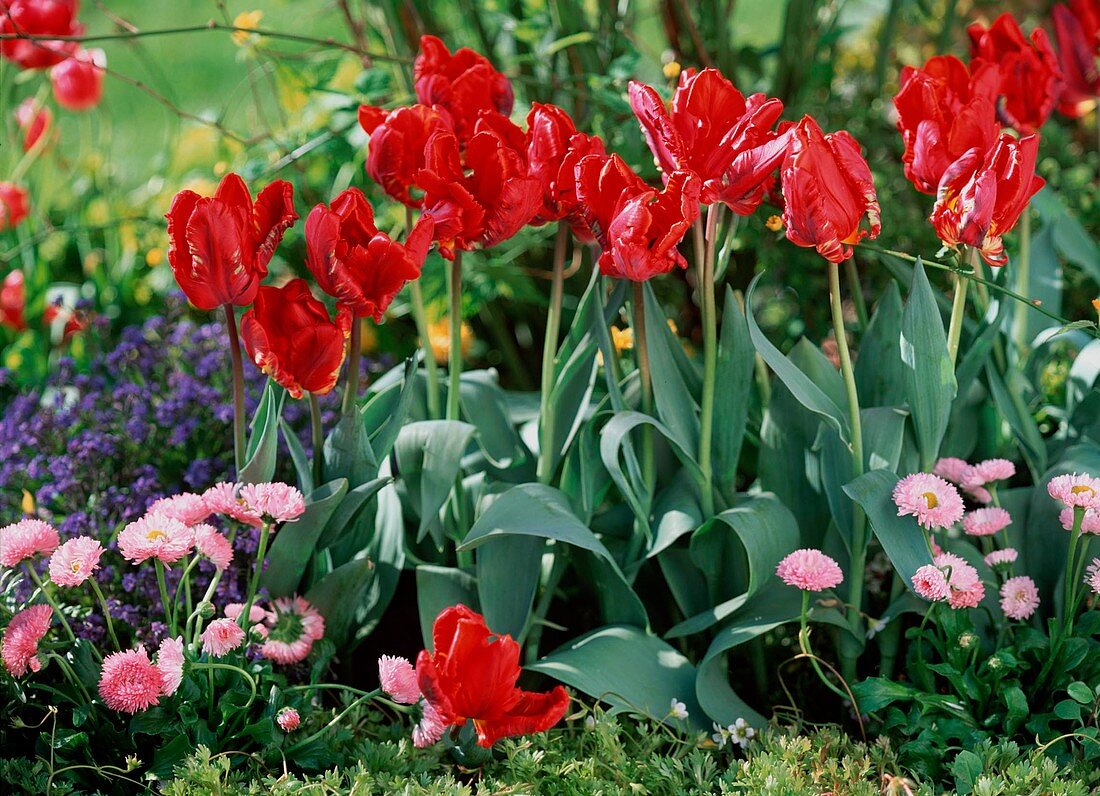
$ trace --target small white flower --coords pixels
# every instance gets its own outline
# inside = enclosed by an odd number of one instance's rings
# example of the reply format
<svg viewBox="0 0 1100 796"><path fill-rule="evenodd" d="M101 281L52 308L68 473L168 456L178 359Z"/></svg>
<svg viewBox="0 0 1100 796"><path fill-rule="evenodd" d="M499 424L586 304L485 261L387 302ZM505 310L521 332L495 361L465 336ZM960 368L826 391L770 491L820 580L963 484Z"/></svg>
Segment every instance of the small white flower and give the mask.
<svg viewBox="0 0 1100 796"><path fill-rule="evenodd" d="M711 737L719 749L724 748L729 741L730 737L730 733L728 729L720 726L716 721L713 725L714 732Z"/></svg>
<svg viewBox="0 0 1100 796"><path fill-rule="evenodd" d="M727 729L730 735L731 742L736 743L744 749L755 735L755 730L742 718L738 718L735 723L730 725Z"/></svg>
<svg viewBox="0 0 1100 796"><path fill-rule="evenodd" d="M670 703L670 711L669 716L682 720L686 719L689 714L686 708L686 704L683 702L673 698Z"/></svg>
<svg viewBox="0 0 1100 796"><path fill-rule="evenodd" d="M866 633L866 637L868 640L873 639L876 635L884 630L887 625L887 621L883 618L872 623Z"/></svg>

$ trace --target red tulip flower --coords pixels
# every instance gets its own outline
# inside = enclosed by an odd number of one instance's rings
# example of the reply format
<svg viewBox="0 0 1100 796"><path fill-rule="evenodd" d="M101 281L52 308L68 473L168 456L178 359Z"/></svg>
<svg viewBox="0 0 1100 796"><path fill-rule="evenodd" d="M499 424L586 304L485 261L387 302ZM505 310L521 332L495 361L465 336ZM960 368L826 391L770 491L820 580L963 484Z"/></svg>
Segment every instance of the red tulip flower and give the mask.
<svg viewBox="0 0 1100 796"><path fill-rule="evenodd" d="M922 68L904 67L901 72L901 88L893 100L898 113L897 126L906 146L903 158L906 176L921 193L935 195L940 179L949 166L968 150L975 147L985 151L992 147L1001 131L995 114L1001 76L996 65L978 61L972 66L973 72L958 58L949 55L932 57Z"/></svg>
<svg viewBox="0 0 1100 796"><path fill-rule="evenodd" d="M260 283L267 273L267 266L284 233L298 218L292 203L293 187L286 181L275 181L262 190L254 203L245 183L236 173L229 173L222 180L213 197L202 197L190 190L181 191L175 197L166 216L170 242L169 261L178 283L192 304L200 309L209 310L225 304L243 306L253 302Z"/></svg>
<svg viewBox="0 0 1100 796"><path fill-rule="evenodd" d="M640 283L679 266L686 269L687 263L676 247L699 215L700 179L689 171L676 171L670 174L664 190L658 192L643 181L615 154L608 157L590 155L582 159L576 169L577 194L585 209L585 217L603 248L598 264L603 274Z"/></svg>
<svg viewBox="0 0 1100 796"><path fill-rule="evenodd" d="M1057 105L1059 112L1071 118L1079 118L1095 107L1100 96L1100 71L1097 67L1097 58L1100 54L1100 0L1070 0L1069 5L1057 4L1052 11L1054 31L1064 82L1064 88Z"/></svg>
<svg viewBox="0 0 1100 796"><path fill-rule="evenodd" d="M339 308L335 322L331 319L325 305L313 296L305 279L294 279L283 287L261 286L256 296L255 306L245 313L241 321L241 335L250 358L259 369L286 389L297 400L306 391L319 395L327 394L334 388L345 357L345 346L352 320L346 309Z"/></svg>
<svg viewBox="0 0 1100 796"><path fill-rule="evenodd" d="M942 178L931 220L941 240L949 247L965 244L978 249L983 259L992 266L1004 266L1007 261L1001 236L1013 228L1032 197L1046 182L1034 174L1039 140L1035 134L1018 140L1006 132L989 152L972 149L952 165Z"/></svg>
<svg viewBox="0 0 1100 796"><path fill-rule="evenodd" d="M418 278L432 240L434 221L429 217L422 217L412 229L405 244L399 244L376 227L371 206L360 190L350 187L333 200L330 207L318 203L306 220L307 265L322 289L334 298L356 318L371 317L378 323L396 295L408 281Z"/></svg>
<svg viewBox="0 0 1100 796"><path fill-rule="evenodd" d="M605 148L601 138L577 132L574 122L565 110L553 105L534 103L527 117L527 129L526 150L531 174L539 177L543 184L543 206L531 223L537 225L563 219L569 220L576 234L583 240L592 241L591 234L580 220L580 203L576 194L575 169L580 160L587 155L605 155Z"/></svg>
<svg viewBox="0 0 1100 796"><path fill-rule="evenodd" d="M83 27L75 21L79 6L78 0L0 0L0 34L23 34L33 36L77 36L83 33ZM0 42L0 56L9 59L25 69L44 69L59 63L71 55L76 49L76 42L21 39L5 39Z"/></svg>
<svg viewBox="0 0 1100 796"><path fill-rule="evenodd" d="M27 216L29 212L28 196L26 191L20 186L10 182L0 182L0 232L9 229L13 229L21 223Z"/></svg>
<svg viewBox="0 0 1100 796"><path fill-rule="evenodd" d="M425 165L416 178L425 192L424 203L425 213L433 218L440 252L447 259L454 259L456 249L469 250L477 246L488 248L512 236L531 220L543 204L543 185L541 179L530 171L526 153L524 132L503 116L494 112L484 112L466 148L464 168L457 137L448 131L437 132L428 141L425 151Z"/></svg>
<svg viewBox="0 0 1100 796"><path fill-rule="evenodd" d="M1037 131L1049 117L1062 91L1062 76L1058 61L1043 28L1035 28L1029 37L1025 37L1017 22L1008 12L999 16L988 29L976 23L968 27L972 57L997 65L1001 76L1000 93L1005 100L1001 110L1005 123L1024 135Z"/></svg>
<svg viewBox="0 0 1100 796"><path fill-rule="evenodd" d="M27 153L44 136L48 135L52 128L53 114L49 107L37 104L34 98L27 97L15 110L15 118L18 125L23 134L23 150Z"/></svg>
<svg viewBox="0 0 1100 796"><path fill-rule="evenodd" d="M433 653L425 650L419 654L416 665L418 683L426 701L437 713L444 726L462 726L472 721L480 747L487 748L501 738L545 731L559 722L569 707L569 695L561 685L546 693L524 691L515 686L522 670L519 665L520 647L509 635L496 635L488 628L482 616L460 604L440 612L433 626Z"/></svg>
<svg viewBox="0 0 1100 796"><path fill-rule="evenodd" d="M453 123L454 131L460 142L465 143L474 133L481 111L496 111L506 116L511 113L514 102L514 94L509 80L492 66L486 57L467 48L462 48L452 53L440 39L434 36L426 35L421 37L421 50L414 63L415 92L420 103L429 106L438 106L446 111Z"/></svg>
<svg viewBox="0 0 1100 796"><path fill-rule="evenodd" d="M716 69L709 68L697 73L691 69L682 71L670 110L652 87L632 81L629 88L631 106L640 122L648 144L664 174L669 175L678 170L694 172L702 181L701 199L704 204L723 202L739 215L750 215L761 203L787 150L789 138L772 129L783 111L782 101L758 93L746 99L737 88Z"/></svg>
<svg viewBox="0 0 1100 796"><path fill-rule="evenodd" d="M8 273L0 284L0 327L5 327L17 332L27 329L25 318L25 296L24 277L22 271L17 269Z"/></svg>
<svg viewBox="0 0 1100 796"><path fill-rule="evenodd" d="M785 202L783 217L788 239L799 246L815 248L828 261L838 263L852 256L851 246L866 237L876 238L880 229L880 212L869 166L861 154L859 143L845 130L825 135L815 120L807 114L794 129L791 150L781 170L782 188ZM869 230L861 227L865 215L869 223Z"/></svg>
<svg viewBox="0 0 1100 796"><path fill-rule="evenodd" d="M60 106L73 111L87 110L98 105L102 97L104 75L106 64L106 55L102 49L80 50L79 52L51 69L50 76L54 97Z"/></svg>
<svg viewBox="0 0 1100 796"><path fill-rule="evenodd" d="M436 132L451 130L450 119L436 109L423 105L398 108L389 112L377 107L363 105L359 110L359 123L370 137L366 166L367 174L393 198L411 207L421 207L423 197L413 194L411 189L416 188L416 176L425 164L425 147L429 138Z"/></svg>

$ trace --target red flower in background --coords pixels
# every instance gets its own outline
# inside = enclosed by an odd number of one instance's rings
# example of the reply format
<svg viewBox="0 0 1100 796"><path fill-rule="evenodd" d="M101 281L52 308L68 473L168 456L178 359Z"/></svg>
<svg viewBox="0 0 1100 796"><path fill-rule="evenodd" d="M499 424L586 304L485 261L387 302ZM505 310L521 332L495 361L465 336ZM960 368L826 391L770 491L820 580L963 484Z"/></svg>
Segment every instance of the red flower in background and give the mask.
<svg viewBox="0 0 1100 796"><path fill-rule="evenodd" d="M83 27L75 21L79 6L78 0L0 0L0 34L24 34L34 36L77 36L83 33ZM6 39L0 42L0 55L16 63L24 69L40 69L50 67L64 60L76 50L76 42L20 39Z"/></svg>
<svg viewBox="0 0 1100 796"><path fill-rule="evenodd" d="M663 191L658 192L639 178L619 156L614 154L609 157L591 155L582 159L576 169L577 196L584 206L585 218L603 248L599 261L601 272L607 276L641 282L678 267L686 268L687 263L676 247L699 214L700 181L692 172L678 171L671 173Z"/></svg>
<svg viewBox="0 0 1100 796"><path fill-rule="evenodd" d="M364 105L359 108L359 123L370 137L365 169L371 179L380 184L391 197L411 207L420 207L423 199L418 195L414 196L411 189L416 187L416 176L425 164L425 147L429 138L436 132L452 130L449 120L436 109L423 105L399 108L388 112L380 108Z"/></svg>
<svg viewBox="0 0 1100 796"><path fill-rule="evenodd" d="M950 167L941 180L935 206L930 219L944 245L952 247L963 244L977 248L984 260L992 266L1003 266L1007 261L1001 236L1012 229L1031 198L1044 184L1044 180L1034 174L1039 140L1035 134L1018 140L1005 132L991 151L971 150Z"/></svg>
<svg viewBox="0 0 1100 796"><path fill-rule="evenodd" d="M43 136L48 135L52 128L53 114L48 106L37 104L34 98L28 97L17 107L14 114L17 123L23 134L23 146L24 152L29 151Z"/></svg>
<svg viewBox="0 0 1100 796"><path fill-rule="evenodd" d="M578 237L591 242L591 234L580 220L580 204L576 194L575 168L580 159L590 154L605 155L604 143L597 137L578 132L573 121L566 111L555 105L534 103L527 117L526 149L530 173L540 179L543 185L543 207L530 222L536 225L567 218Z"/></svg>
<svg viewBox="0 0 1100 796"><path fill-rule="evenodd" d="M371 205L359 189L349 188L334 199L329 207L319 203L309 214L305 227L307 250L306 263L322 290L332 296L356 318L373 317L378 322L396 295L408 281L418 278L431 243L434 223L430 217L422 217L413 228L403 246L376 228Z"/></svg>
<svg viewBox="0 0 1100 796"><path fill-rule="evenodd" d="M524 132L502 115L484 111L465 150L465 169L456 136L448 131L437 132L429 140L425 150L425 168L418 173L417 182L425 190L424 209L435 221L435 237L445 258L454 259L456 249L469 250L477 245L488 248L512 236L528 223L543 204L543 187L541 179L529 170Z"/></svg>
<svg viewBox="0 0 1100 796"><path fill-rule="evenodd" d="M935 195L941 176L956 159L973 147L987 151L997 141L1001 127L996 117L996 104L1001 79L997 65L976 60L970 69L958 58L949 55L930 58L922 68L904 67L901 72L901 87L893 102L898 113L897 127L906 146L903 158L906 176L920 192Z"/></svg>
<svg viewBox="0 0 1100 796"><path fill-rule="evenodd" d="M1064 82L1064 87L1057 106L1060 113L1072 118L1079 118L1095 107L1100 96L1100 71L1097 67L1097 58L1100 54L1100 0L1070 0L1069 5L1057 4L1052 11L1054 30Z"/></svg>
<svg viewBox="0 0 1100 796"><path fill-rule="evenodd" d="M25 189L13 182L0 182L0 232L9 229L13 229L21 223L27 216L29 212L28 194Z"/></svg>
<svg viewBox="0 0 1100 796"><path fill-rule="evenodd" d="M97 106L102 98L103 80L106 64L106 55L100 48L91 50L81 50L52 69L50 75L55 100L64 108L75 111L83 111Z"/></svg>
<svg viewBox="0 0 1100 796"><path fill-rule="evenodd" d="M482 616L461 604L441 611L433 626L433 653L425 650L418 655L416 670L420 690L444 726L462 726L471 721L477 734L479 747L488 748L500 738L545 731L559 722L569 707L569 695L561 685L546 693L524 691L515 686L522 670L519 665L520 647L509 635L496 635L488 628Z"/></svg>
<svg viewBox="0 0 1100 796"><path fill-rule="evenodd" d="M5 277L0 285L0 327L6 327L17 332L27 329L25 318L25 290L23 273L19 270L12 270Z"/></svg>
<svg viewBox="0 0 1100 796"><path fill-rule="evenodd" d="M751 214L761 203L787 150L788 138L772 129L784 110L782 102L759 93L747 98L716 69L709 68L697 73L691 69L682 71L670 110L652 87L631 81L629 88L631 106L640 122L648 144L664 174L669 175L678 170L693 171L702 181L701 198L704 205L722 201L741 216Z"/></svg>
<svg viewBox="0 0 1100 796"><path fill-rule="evenodd" d="M482 111L494 111L507 115L511 113L514 102L514 94L509 80L492 66L486 57L468 48L462 48L452 53L440 39L434 36L421 36L420 51L414 63L415 92L420 103L429 106L439 106L448 113L459 141L465 143L475 132L476 124Z"/></svg>
<svg viewBox="0 0 1100 796"><path fill-rule="evenodd" d="M807 115L796 125L790 152L781 170L782 189L785 201L783 216L787 238L796 245L815 248L827 260L838 263L852 256L851 246L866 237L876 238L880 228L878 203L870 169L860 150L860 144L845 130L825 135L815 120ZM864 216L869 220L869 230L861 227Z"/></svg>
<svg viewBox="0 0 1100 796"><path fill-rule="evenodd" d="M999 93L1005 98L1000 110L1007 125L1024 135L1037 131L1049 117L1062 90L1062 76L1056 57L1045 31L1041 28L1034 29L1029 37L1025 37L1017 22L1008 12L999 16L988 29L977 23L968 27L972 57L997 65L1001 77Z"/></svg>
<svg viewBox="0 0 1100 796"><path fill-rule="evenodd" d="M350 331L351 318L346 309L340 308L334 323L324 304L313 296L305 279L294 279L283 287L261 286L255 298L255 306L245 313L241 321L241 335L250 358L259 369L285 388L296 399L306 391L321 395L329 393L336 384L345 356L345 343Z"/></svg>
<svg viewBox="0 0 1100 796"><path fill-rule="evenodd" d="M267 275L267 266L285 231L298 217L293 208L291 184L285 181L275 181L262 190L254 203L245 183L236 173L229 173L222 180L213 197L201 197L193 191L183 190L176 195L166 216L170 242L169 261L177 282L192 304L206 311L227 304L242 306L252 303L261 280Z"/></svg>

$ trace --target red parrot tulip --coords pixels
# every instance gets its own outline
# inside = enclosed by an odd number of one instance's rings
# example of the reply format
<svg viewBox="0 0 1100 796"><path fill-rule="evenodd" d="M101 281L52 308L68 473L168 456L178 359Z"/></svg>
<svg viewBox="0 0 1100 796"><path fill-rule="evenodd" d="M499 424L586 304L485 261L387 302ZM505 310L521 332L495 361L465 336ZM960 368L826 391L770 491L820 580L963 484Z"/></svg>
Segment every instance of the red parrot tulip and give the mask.
<svg viewBox="0 0 1100 796"><path fill-rule="evenodd" d="M425 145L435 132L452 130L449 118L438 110L424 105L398 108L389 112L376 107L363 105L359 110L359 122L370 137L366 166L367 174L393 198L411 207L421 207L423 197L412 194L418 172L424 167Z"/></svg>
<svg viewBox="0 0 1100 796"><path fill-rule="evenodd" d="M897 127L906 145L903 157L906 176L920 192L934 196L941 177L950 165L969 149L976 147L984 151L992 147L1001 132L996 116L996 104L1000 83L999 71L995 64L978 62L972 65L972 73L960 59L950 55L932 57L922 68L904 67L901 73L901 88L893 100L898 113Z"/></svg>
<svg viewBox="0 0 1100 796"><path fill-rule="evenodd" d="M607 276L641 282L678 267L686 268L686 261L676 248L699 214L700 179L689 171L676 171L670 174L664 190L659 192L643 181L615 154L609 157L593 155L582 158L576 169L577 194L584 207L585 219L603 248L599 261L601 272Z"/></svg>
<svg viewBox="0 0 1100 796"><path fill-rule="evenodd" d="M334 298L356 318L373 317L378 323L396 295L408 281L418 278L432 240L434 221L429 217L422 217L412 229L405 244L401 245L376 228L372 207L360 190L350 187L333 200L330 208L320 203L311 211L306 222L307 265L322 289Z"/></svg>
<svg viewBox="0 0 1100 796"><path fill-rule="evenodd" d="M98 105L102 97L103 79L106 63L106 56L102 49L81 50L52 69L50 75L55 100L64 108L75 111L87 110Z"/></svg>
<svg viewBox="0 0 1100 796"><path fill-rule="evenodd" d="M25 296L24 277L22 271L16 269L8 273L0 284L0 327L5 327L17 332L27 329L25 317Z"/></svg>
<svg viewBox="0 0 1100 796"><path fill-rule="evenodd" d="M949 168L940 182L936 203L930 220L946 246L969 245L979 250L983 259L992 266L1004 266L1007 261L1001 236L1013 228L1031 198L1044 184L1044 180L1034 174L1039 140L1035 134L1018 140L1005 132L990 151L970 150Z"/></svg>
<svg viewBox="0 0 1100 796"><path fill-rule="evenodd" d="M29 151L43 136L47 136L52 128L53 114L48 106L37 104L34 98L27 97L15 110L15 118L18 125L23 134L23 152Z"/></svg>
<svg viewBox="0 0 1100 796"><path fill-rule="evenodd" d="M515 686L522 670L519 665L520 647L509 635L495 635L487 626L482 616L460 604L441 611L433 626L433 653L425 650L419 654L416 665L418 683L426 701L434 709L445 726L462 726L471 721L476 732L479 746L487 748L501 738L545 731L559 722L569 707L569 695L561 685L546 693L524 691Z"/></svg>
<svg viewBox="0 0 1100 796"><path fill-rule="evenodd" d="M67 37L82 35L84 28L75 20L79 7L79 0L0 0L0 34L24 34L32 36L56 36ZM70 56L77 48L77 42L21 39L0 40L0 56L9 59L25 69L42 69L58 64Z"/></svg>
<svg viewBox="0 0 1100 796"><path fill-rule="evenodd" d="M1037 131L1049 117L1062 91L1062 76L1058 61L1043 28L1035 28L1029 37L1025 37L1017 22L1008 12L999 16L988 29L977 23L968 28L972 57L997 65L1001 77L999 94L1005 99L1001 111L1005 123L1024 136Z"/></svg>
<svg viewBox="0 0 1100 796"><path fill-rule="evenodd" d="M866 237L876 238L880 228L878 203L869 166L861 154L859 143L845 130L825 135L815 120L807 114L794 129L791 150L781 170L782 189L785 202L783 217L787 238L798 246L813 247L829 261L838 263L852 256L851 246ZM861 222L866 215L870 229L864 229Z"/></svg>
<svg viewBox="0 0 1100 796"><path fill-rule="evenodd" d="M1095 107L1100 96L1100 71L1097 67L1097 58L1100 54L1100 0L1070 0L1069 5L1057 4L1052 11L1054 30L1064 82L1064 88L1057 105L1059 112L1071 118L1079 118Z"/></svg>
<svg viewBox="0 0 1100 796"><path fill-rule="evenodd" d="M169 260L177 282L192 304L206 311L227 304L243 306L253 302L260 283L267 273L267 266L284 233L298 218L292 203L293 187L286 181L275 181L262 190L254 203L245 183L236 173L229 173L223 179L213 197L201 197L192 191L184 190L175 196L168 212Z"/></svg>
<svg viewBox="0 0 1100 796"><path fill-rule="evenodd" d="M422 105L442 107L451 118L456 136L464 144L475 132L476 124L482 111L495 111L507 116L511 113L514 102L513 90L508 79L493 67L486 57L467 48L462 48L452 53L440 39L434 36L426 35L421 37L421 49L414 63L415 94Z"/></svg>
<svg viewBox="0 0 1100 796"><path fill-rule="evenodd" d="M305 391L320 395L328 394L334 387L345 358L346 340L350 332L351 318L346 309L338 309L336 320L332 320L324 304L313 296L307 282L302 279L294 279L283 287L260 286L255 299L255 306L244 314L241 323L241 335L250 358L258 368L288 390L292 397L300 399Z"/></svg>
<svg viewBox="0 0 1100 796"><path fill-rule="evenodd" d="M0 232L9 229L13 229L21 223L27 216L29 212L28 196L26 190L20 186L10 182L0 182Z"/></svg>
<svg viewBox="0 0 1100 796"><path fill-rule="evenodd" d="M781 101L758 93L746 99L736 87L716 69L709 68L697 73L691 69L683 70L669 110L654 88L632 81L629 88L631 106L641 125L650 148L665 176L679 170L693 171L702 180L701 199L704 204L723 202L739 215L750 215L761 203L787 150L788 138L773 129L784 109Z"/></svg>

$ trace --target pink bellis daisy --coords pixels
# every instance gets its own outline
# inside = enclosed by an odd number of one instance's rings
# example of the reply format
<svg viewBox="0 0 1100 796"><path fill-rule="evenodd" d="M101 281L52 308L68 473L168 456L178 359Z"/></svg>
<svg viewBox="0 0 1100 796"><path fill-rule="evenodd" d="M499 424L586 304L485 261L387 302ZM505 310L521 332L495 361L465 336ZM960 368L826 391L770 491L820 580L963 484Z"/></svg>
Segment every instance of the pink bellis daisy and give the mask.
<svg viewBox="0 0 1100 796"><path fill-rule="evenodd" d="M243 485L239 495L255 512L273 523L281 523L293 521L299 518L305 509L303 494L298 489L283 483L261 483Z"/></svg>
<svg viewBox="0 0 1100 796"><path fill-rule="evenodd" d="M159 645L155 664L162 676L162 696L170 696L176 692L182 681L184 661L184 645L181 635L175 638L165 637Z"/></svg>
<svg viewBox="0 0 1100 796"><path fill-rule="evenodd" d="M1084 474L1067 474L1052 478L1048 485L1048 492L1052 498L1059 500L1067 507L1095 508L1100 510L1100 479Z"/></svg>
<svg viewBox="0 0 1100 796"><path fill-rule="evenodd" d="M1029 619L1037 608L1040 602L1038 590L1033 580L1026 576L1019 576L1007 579L1000 589L1000 604L1005 616L1014 620L1021 621Z"/></svg>
<svg viewBox="0 0 1100 796"><path fill-rule="evenodd" d="M245 639L244 630L233 620L228 618L214 619L203 631L200 637L204 651L212 657L219 658L240 647Z"/></svg>
<svg viewBox="0 0 1100 796"><path fill-rule="evenodd" d="M273 613L267 621L268 637L261 647L261 654L274 662L285 665L296 663L308 657L315 642L323 638L325 629L324 620L318 611L303 598L296 596L285 598L279 598L273 601Z"/></svg>
<svg viewBox="0 0 1100 796"><path fill-rule="evenodd" d="M929 601L938 602L947 599L950 593L950 588L945 574L939 567L930 564L919 567L912 577L913 586L918 595Z"/></svg>
<svg viewBox="0 0 1100 796"><path fill-rule="evenodd" d="M425 748L432 745L441 739L447 728L442 717L433 705L426 700L422 700L420 704L421 712L421 719L413 731L412 735L415 748Z"/></svg>
<svg viewBox="0 0 1100 796"><path fill-rule="evenodd" d="M1082 533L1095 534L1100 534L1100 509L1094 508L1085 509L1080 530ZM1059 517L1061 523L1064 529L1068 530L1072 530L1075 519L1075 509L1067 507L1060 512Z"/></svg>
<svg viewBox="0 0 1100 796"><path fill-rule="evenodd" d="M49 605L37 604L24 609L13 616L0 641L0 657L6 670L14 677L22 677L29 670L37 673L41 668L41 662L37 656L39 643L48 631L52 619L53 611Z"/></svg>
<svg viewBox="0 0 1100 796"><path fill-rule="evenodd" d="M288 733L297 729L300 724L300 715L296 709L289 707L285 707L279 711L276 717L276 723L282 730Z"/></svg>
<svg viewBox="0 0 1100 796"><path fill-rule="evenodd" d="M140 519L127 525L118 535L118 549L124 557L134 563L141 563L149 559L155 559L166 565L171 565L185 556L192 550L194 543L194 536L191 529L178 520L159 513L146 514Z"/></svg>
<svg viewBox="0 0 1100 796"><path fill-rule="evenodd" d="M1006 528L1012 521L1009 512L1002 508L994 507L987 507L968 512L963 519L963 528L966 534L973 536L991 536Z"/></svg>
<svg viewBox="0 0 1100 796"><path fill-rule="evenodd" d="M249 614L250 621L254 623L259 623L269 620L274 621L275 615L257 604L253 604L250 609ZM244 607L243 603L227 603L223 610L225 616L232 620L237 621L243 611Z"/></svg>
<svg viewBox="0 0 1100 796"><path fill-rule="evenodd" d="M238 521L254 527L259 527L262 523L262 518L240 495L241 485L230 482L217 483L205 491L202 496L205 503L212 513L222 514Z"/></svg>
<svg viewBox="0 0 1100 796"><path fill-rule="evenodd" d="M1084 581L1095 594L1100 594L1100 558L1094 558L1087 568Z"/></svg>
<svg viewBox="0 0 1100 796"><path fill-rule="evenodd" d="M111 654L104 658L99 686L99 693L107 706L117 711L134 714L156 705L164 689L164 682L161 670L151 662L145 649L140 648Z"/></svg>
<svg viewBox="0 0 1100 796"><path fill-rule="evenodd" d="M898 508L898 516L913 515L917 520L919 525L930 530L936 528L949 528L962 519L964 512L964 504L956 488L944 479L928 473L916 473L905 477L898 482L893 492L893 499Z"/></svg>
<svg viewBox="0 0 1100 796"><path fill-rule="evenodd" d="M1008 566L1016 562L1018 558L1018 551L1013 548L1004 548L1004 549L992 551L984 557L985 564L992 568L1003 566Z"/></svg>
<svg viewBox="0 0 1100 796"><path fill-rule="evenodd" d="M959 556L951 553L943 553L934 559L936 565L942 569L947 570L948 583L950 590L948 601L951 607L956 609L977 607L985 596L985 588L976 569Z"/></svg>
<svg viewBox="0 0 1100 796"><path fill-rule="evenodd" d="M984 485L1012 478L1016 472L1016 467L1011 461L1001 458L995 458L982 461L972 466L964 477L963 484Z"/></svg>
<svg viewBox="0 0 1100 796"><path fill-rule="evenodd" d="M196 548L198 552L211 561L218 571L226 570L233 558L233 547L228 538L212 526L203 522L192 529Z"/></svg>
<svg viewBox="0 0 1100 796"><path fill-rule="evenodd" d="M409 705L417 703L422 696L416 672L410 661L401 657L384 655L379 658L378 664L380 684L383 691L387 694L396 702Z"/></svg>
<svg viewBox="0 0 1100 796"><path fill-rule="evenodd" d="M962 459L954 457L945 457L936 461L932 473L954 484L961 485L970 473L971 465Z"/></svg>
<svg viewBox="0 0 1100 796"><path fill-rule="evenodd" d="M15 567L21 562L40 554L49 555L59 546L60 540L57 530L47 523L37 519L25 519L0 529L0 565L7 567Z"/></svg>
<svg viewBox="0 0 1100 796"><path fill-rule="evenodd" d="M836 587L843 581L843 573L837 562L819 550L813 549L799 549L786 556L777 566L776 573L786 584L807 591L817 592Z"/></svg>
<svg viewBox="0 0 1100 796"><path fill-rule="evenodd" d="M68 540L54 551L50 559L49 566L50 579L59 586L74 587L83 584L99 567L99 562L104 550L99 541L91 537L77 537Z"/></svg>
<svg viewBox="0 0 1100 796"><path fill-rule="evenodd" d="M203 522L209 517L212 512L202 495L191 493L184 493L159 499L148 507L146 514L159 513L177 520L188 526L193 526Z"/></svg>

